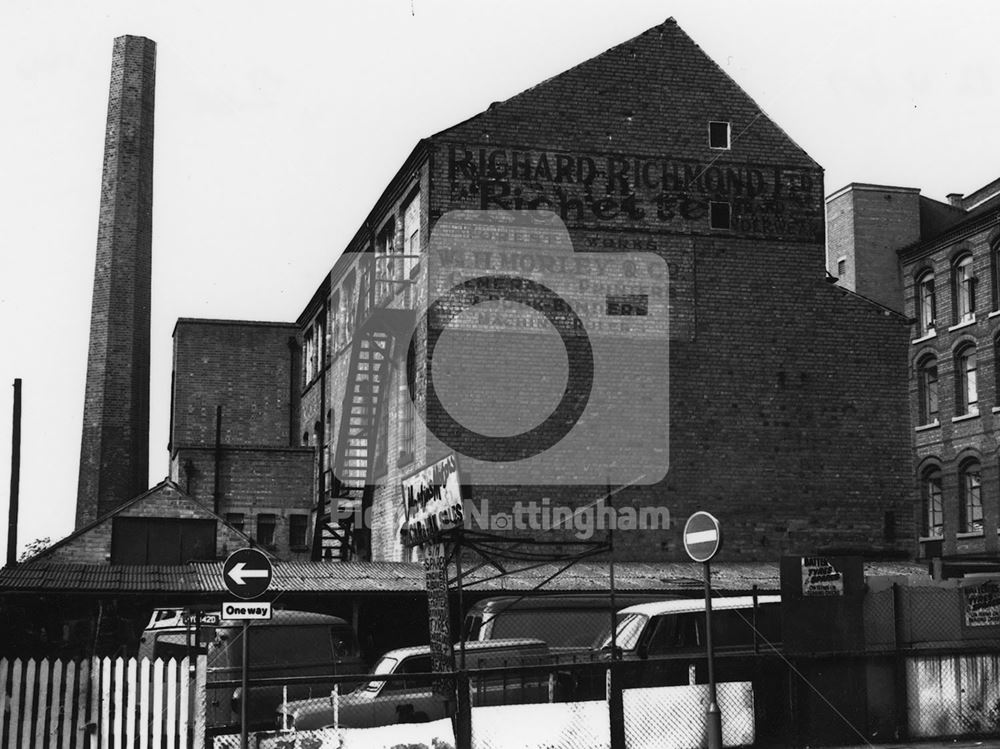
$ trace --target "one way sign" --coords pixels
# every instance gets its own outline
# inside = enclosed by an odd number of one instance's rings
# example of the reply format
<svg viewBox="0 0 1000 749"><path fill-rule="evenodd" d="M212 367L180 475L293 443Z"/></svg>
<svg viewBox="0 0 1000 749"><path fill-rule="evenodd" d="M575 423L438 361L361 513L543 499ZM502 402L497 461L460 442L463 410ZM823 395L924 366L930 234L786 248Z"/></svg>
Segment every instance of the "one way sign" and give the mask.
<svg viewBox="0 0 1000 749"><path fill-rule="evenodd" d="M223 572L224 582L229 592L240 598L247 599L256 598L266 592L272 580L272 566L267 556L260 551L252 548L244 548L231 553L224 565Z"/></svg>

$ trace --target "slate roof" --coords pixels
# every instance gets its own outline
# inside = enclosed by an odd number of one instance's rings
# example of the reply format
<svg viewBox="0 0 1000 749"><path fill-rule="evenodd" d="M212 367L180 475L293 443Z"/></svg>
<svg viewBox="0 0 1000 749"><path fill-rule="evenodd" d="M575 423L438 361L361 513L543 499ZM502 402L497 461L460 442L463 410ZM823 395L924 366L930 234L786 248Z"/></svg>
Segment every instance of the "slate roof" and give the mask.
<svg viewBox="0 0 1000 749"><path fill-rule="evenodd" d="M227 595L222 576L223 562L209 562L172 566L150 565L122 566L48 563L42 560L0 570L0 593L68 593L119 594L182 593L198 595ZM348 594L421 593L424 589L423 565L412 563L357 563L275 562L271 592ZM544 588L549 591L602 591L609 587L609 569L606 562L580 562L558 575L559 565L547 564L499 577L496 568L485 567L468 572L464 588L469 591L527 591L552 576ZM647 563L619 562L615 564L615 588L624 591L670 591L698 589L702 584L702 565L682 562ZM760 591L777 591L780 586L779 563L717 563L712 566L713 588L720 591L750 591L755 584ZM865 567L866 575L928 575L926 566L907 562L868 562Z"/></svg>

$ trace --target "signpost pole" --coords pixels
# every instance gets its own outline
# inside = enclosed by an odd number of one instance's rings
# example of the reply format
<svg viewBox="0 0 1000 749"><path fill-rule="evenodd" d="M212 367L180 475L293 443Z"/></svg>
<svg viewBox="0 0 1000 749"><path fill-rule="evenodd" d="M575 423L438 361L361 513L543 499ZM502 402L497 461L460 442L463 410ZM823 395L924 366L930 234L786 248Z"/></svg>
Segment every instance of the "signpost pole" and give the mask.
<svg viewBox="0 0 1000 749"><path fill-rule="evenodd" d="M706 728L708 749L722 749L722 738L721 713L717 703L717 693L714 669L714 657L712 639L712 603L710 562L705 561L704 566L705 610L707 663L709 690L709 702L706 713Z"/></svg>
<svg viewBox="0 0 1000 749"><path fill-rule="evenodd" d="M706 712L706 736L708 749L722 749L722 737L721 714L717 701L717 693L714 668L714 654L712 640L712 604L710 560L718 553L722 540L721 526L715 516L703 511L699 511L690 516L685 526L683 536L685 549L692 560L703 564L705 605L705 635L709 693L709 702Z"/></svg>
<svg viewBox="0 0 1000 749"><path fill-rule="evenodd" d="M243 621L242 646L242 662L241 685L240 714L241 732L240 749L247 749L248 743L247 713L249 697L248 672L248 665L249 649L248 645L249 631L249 621Z"/></svg>

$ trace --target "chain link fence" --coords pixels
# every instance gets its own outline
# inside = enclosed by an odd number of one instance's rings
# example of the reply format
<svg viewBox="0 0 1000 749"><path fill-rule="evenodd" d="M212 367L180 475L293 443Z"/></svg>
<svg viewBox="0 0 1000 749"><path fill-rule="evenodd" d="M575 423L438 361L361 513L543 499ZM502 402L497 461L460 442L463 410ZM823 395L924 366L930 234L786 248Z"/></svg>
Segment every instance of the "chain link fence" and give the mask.
<svg viewBox="0 0 1000 749"><path fill-rule="evenodd" d="M205 719L211 747L240 746L241 716L245 708L250 747L373 747L594 749L703 746L709 701L704 600L677 596L617 596L613 610L609 596L492 597L467 605L461 631L466 645L456 645L454 670L433 674L430 645L380 648L355 635L356 625L344 618L301 611L275 611L272 621L241 626L204 615L174 621L167 617L143 633L140 656L180 658L206 653L208 665ZM994 737L1000 734L1000 646L984 594L954 587L874 586L845 611L853 623L852 636L833 641L812 633L821 611L804 620L775 596L755 595L713 598L712 631L717 698L724 746L784 746L853 745L935 738ZM247 663L247 690L241 680Z"/></svg>

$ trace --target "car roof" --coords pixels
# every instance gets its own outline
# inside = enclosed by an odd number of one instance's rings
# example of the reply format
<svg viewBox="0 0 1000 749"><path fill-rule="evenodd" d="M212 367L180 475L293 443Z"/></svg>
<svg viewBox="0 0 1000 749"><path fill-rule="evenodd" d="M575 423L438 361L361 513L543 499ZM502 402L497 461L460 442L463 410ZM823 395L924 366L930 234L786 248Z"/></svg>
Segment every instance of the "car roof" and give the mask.
<svg viewBox="0 0 1000 749"><path fill-rule="evenodd" d="M704 599L675 599L635 605L620 610L618 614L639 614L650 616L704 611ZM752 608L754 603L754 597L750 596L712 598L712 611L736 609ZM781 595L763 595L756 598L758 604L776 604L781 602Z"/></svg>
<svg viewBox="0 0 1000 749"><path fill-rule="evenodd" d="M602 608L607 609L612 601L610 591L602 594L585 593L581 594L568 593L525 596L509 596L493 597L481 600L469 608L469 613L502 611L507 609L520 610L579 609ZM650 602L662 600L666 597L661 593L638 593L630 592L615 592L615 599L617 603L625 602L636 603L646 601Z"/></svg>
<svg viewBox="0 0 1000 749"><path fill-rule="evenodd" d="M481 641L469 641L464 644L466 653L481 651L498 651L522 648L547 648L547 644L543 640L531 638L510 638ZM389 657L400 659L416 655L430 655L430 644L397 649L386 652L381 658ZM453 648L457 655L459 649L459 643L454 643Z"/></svg>
<svg viewBox="0 0 1000 749"><path fill-rule="evenodd" d="M326 614L295 610L276 609L272 613L272 618L268 620L253 621L249 624L255 627L266 626L309 625L340 625L350 628L350 624L342 618ZM148 626L145 631L164 630L174 630L183 632L194 628L194 621L186 624L177 619L168 619L154 623L152 627ZM202 623L202 627L212 627L223 629L243 626L239 622L222 620L217 623ZM210 613L219 614L218 607ZM181 609L162 609L168 611L173 611Z"/></svg>

